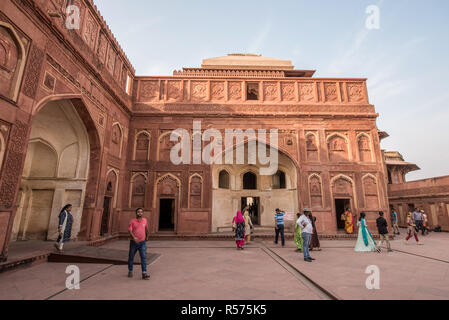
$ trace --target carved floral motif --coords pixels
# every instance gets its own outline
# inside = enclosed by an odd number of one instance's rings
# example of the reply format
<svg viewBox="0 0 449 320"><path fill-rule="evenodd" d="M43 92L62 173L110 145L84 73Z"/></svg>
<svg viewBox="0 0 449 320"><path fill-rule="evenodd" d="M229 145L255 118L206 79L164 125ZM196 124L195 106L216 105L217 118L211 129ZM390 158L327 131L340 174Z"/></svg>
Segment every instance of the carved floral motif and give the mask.
<svg viewBox="0 0 449 320"><path fill-rule="evenodd" d="M181 82L179 81L168 81L168 99L178 101L182 96L182 89Z"/></svg>
<svg viewBox="0 0 449 320"><path fill-rule="evenodd" d="M349 98L349 102L360 102L364 101L364 89L362 84L360 83L347 83L347 86Z"/></svg>
<svg viewBox="0 0 449 320"><path fill-rule="evenodd" d="M159 85L158 81L145 81L141 83L140 98L143 101L148 101L155 100L159 99Z"/></svg>

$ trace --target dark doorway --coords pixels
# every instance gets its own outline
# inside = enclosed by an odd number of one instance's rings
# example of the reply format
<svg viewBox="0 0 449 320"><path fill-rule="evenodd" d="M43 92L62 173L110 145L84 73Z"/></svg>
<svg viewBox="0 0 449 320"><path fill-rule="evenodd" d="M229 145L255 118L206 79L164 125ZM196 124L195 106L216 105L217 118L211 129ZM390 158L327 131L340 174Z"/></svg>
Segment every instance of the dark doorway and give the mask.
<svg viewBox="0 0 449 320"><path fill-rule="evenodd" d="M110 215L111 207L112 197L105 197L104 200L104 205L102 217L101 226L100 235L103 236L109 233L109 227Z"/></svg>
<svg viewBox="0 0 449 320"><path fill-rule="evenodd" d="M159 231L174 231L175 227L174 223L175 207L175 200L173 199L160 199L160 203L159 212L160 213L159 220Z"/></svg>
<svg viewBox="0 0 449 320"><path fill-rule="evenodd" d="M246 206L249 206L249 212L253 225L260 225L260 198L258 197L242 197L241 202L242 213L244 213L243 210Z"/></svg>
<svg viewBox="0 0 449 320"><path fill-rule="evenodd" d="M351 209L350 203L350 199L335 199L335 208L337 223L337 229L340 230L345 230L345 220L342 220L342 215L347 209Z"/></svg>

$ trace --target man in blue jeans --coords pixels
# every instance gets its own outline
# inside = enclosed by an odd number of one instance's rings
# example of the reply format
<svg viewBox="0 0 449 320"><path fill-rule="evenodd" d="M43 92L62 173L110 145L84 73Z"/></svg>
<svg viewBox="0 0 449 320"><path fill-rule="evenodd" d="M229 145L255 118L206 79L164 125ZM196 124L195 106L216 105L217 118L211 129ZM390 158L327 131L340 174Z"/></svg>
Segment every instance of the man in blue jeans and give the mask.
<svg viewBox="0 0 449 320"><path fill-rule="evenodd" d="M149 230L147 220L143 216L143 209L139 207L136 211L136 218L131 220L129 226L129 233L131 237L129 252L129 256L128 263L129 270L128 277L133 277L133 268L134 258L137 251L138 251L141 259L142 275L142 280L149 280L151 275L147 274L146 243L149 239Z"/></svg>
<svg viewBox="0 0 449 320"><path fill-rule="evenodd" d="M297 221L298 225L302 226L303 247L304 261L311 262L315 259L310 256L309 250L311 239L313 232L313 226L310 220L307 215L312 211L309 209L304 209L304 213L301 216Z"/></svg>
<svg viewBox="0 0 449 320"><path fill-rule="evenodd" d="M279 234L281 235L282 247L286 246L285 245L284 226L284 220L285 212L281 212L280 209L276 209L276 213L274 217L275 219L275 231L276 237L274 243L274 244L278 244Z"/></svg>

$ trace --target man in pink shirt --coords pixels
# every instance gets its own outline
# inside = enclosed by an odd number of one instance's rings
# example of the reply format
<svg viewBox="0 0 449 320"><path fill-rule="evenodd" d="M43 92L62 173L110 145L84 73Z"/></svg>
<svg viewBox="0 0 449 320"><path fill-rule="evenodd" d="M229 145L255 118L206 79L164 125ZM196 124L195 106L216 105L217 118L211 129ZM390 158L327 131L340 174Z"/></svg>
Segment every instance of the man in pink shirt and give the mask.
<svg viewBox="0 0 449 320"><path fill-rule="evenodd" d="M136 211L136 218L130 221L128 230L131 237L129 252L129 256L128 263L129 270L128 277L133 277L133 268L134 258L137 251L139 251L140 256L141 260L142 274L142 280L149 280L151 275L147 274L146 243L149 239L149 230L148 226L147 219L143 218L143 209L139 207Z"/></svg>

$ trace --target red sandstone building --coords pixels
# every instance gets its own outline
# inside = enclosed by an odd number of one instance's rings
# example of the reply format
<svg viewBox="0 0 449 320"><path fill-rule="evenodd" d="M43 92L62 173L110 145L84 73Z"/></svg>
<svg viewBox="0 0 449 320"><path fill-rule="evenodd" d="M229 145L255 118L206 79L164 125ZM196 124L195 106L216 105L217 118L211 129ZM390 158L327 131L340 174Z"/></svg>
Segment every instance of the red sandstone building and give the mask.
<svg viewBox="0 0 449 320"><path fill-rule="evenodd" d="M165 77L135 77L135 71L91 0L72 0L80 9L80 28L72 30L66 28L65 0L9 0L0 2L0 260L6 259L10 241L33 239L50 240L57 236L57 216L63 204L72 203L75 220L73 238L91 240L126 235L128 222L138 207L143 207L153 233L190 234L207 234L224 230L230 226L232 216L246 204L252 204L256 225L272 227L274 210L279 207L293 213L307 207L312 208L319 221L318 228L322 234L336 234L340 228L339 215L348 206L357 214L364 210L372 227L378 211L389 211L388 193L395 195L396 185L387 186L394 172L381 151L380 142L384 135L376 126L377 112L369 102L365 79L314 78L311 70L295 70L290 61L238 54L204 60L201 68L187 68ZM259 175L260 163L174 165L170 160L170 151L175 143L169 140L171 132L179 128L193 132L193 121L201 121L203 130L214 128L223 134L226 129L278 129L279 171L271 176ZM448 216L448 197L437 200L447 204L443 208L438 204L438 214Z"/></svg>

